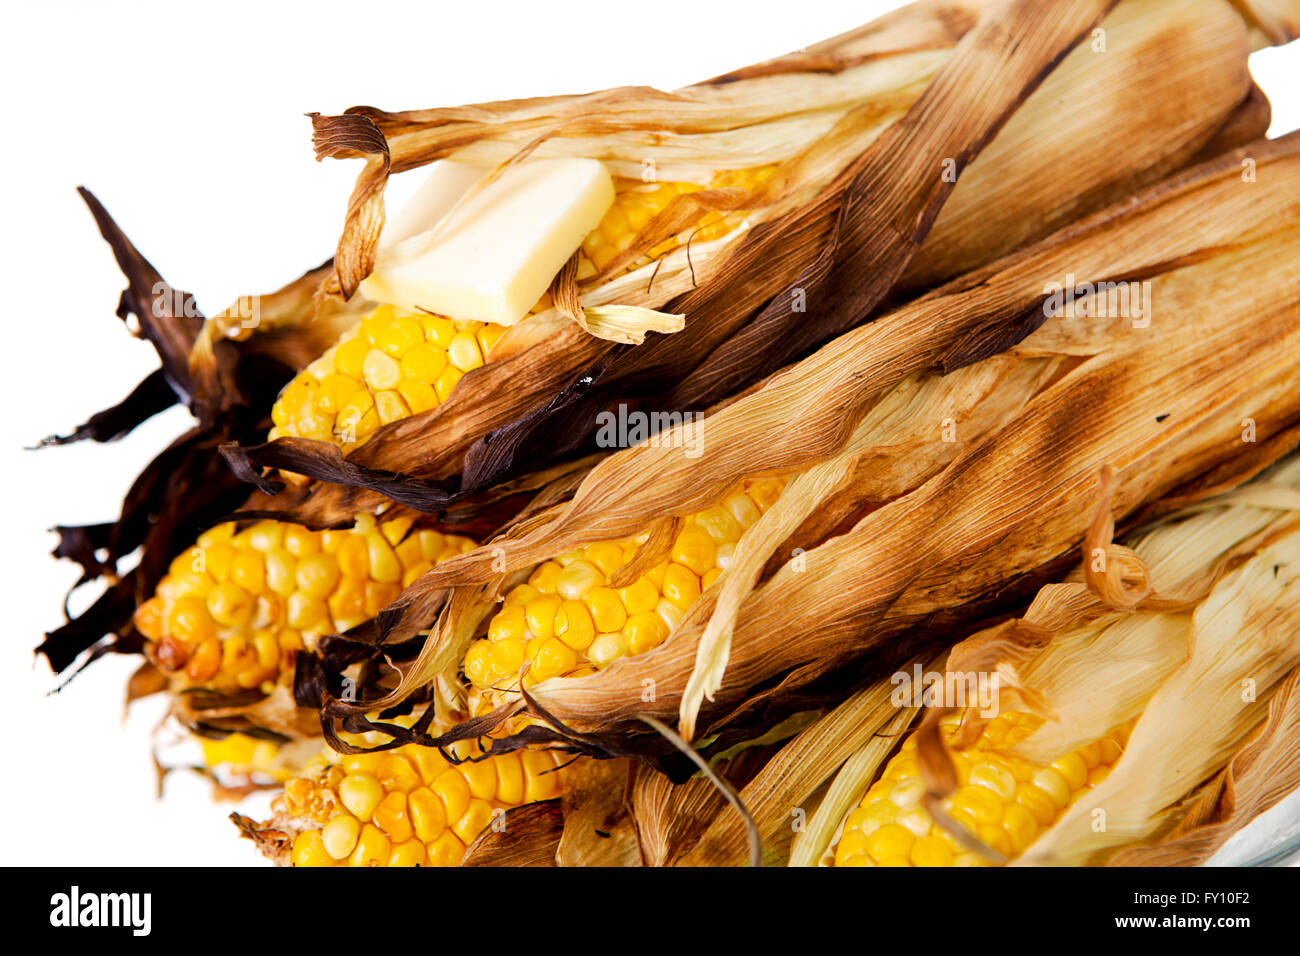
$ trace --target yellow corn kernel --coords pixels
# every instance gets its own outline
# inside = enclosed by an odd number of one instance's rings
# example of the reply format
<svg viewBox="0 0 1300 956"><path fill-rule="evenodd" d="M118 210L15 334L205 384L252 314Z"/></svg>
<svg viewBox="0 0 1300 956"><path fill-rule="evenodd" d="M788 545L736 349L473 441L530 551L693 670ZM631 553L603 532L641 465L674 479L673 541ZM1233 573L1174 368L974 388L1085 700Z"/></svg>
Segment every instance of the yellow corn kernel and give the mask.
<svg viewBox="0 0 1300 956"><path fill-rule="evenodd" d="M355 848L360 831L361 825L355 817L345 814L334 818L321 829L320 834L326 852L335 860L342 860L349 856Z"/></svg>
<svg viewBox="0 0 1300 956"><path fill-rule="evenodd" d="M645 612L630 617L621 633L630 654L642 654L657 647L665 641L669 634L669 629L660 614L653 612Z"/></svg>
<svg viewBox="0 0 1300 956"><path fill-rule="evenodd" d="M393 848L392 853L387 864L390 867L411 867L422 866L427 863L428 857L425 845L416 840L412 839Z"/></svg>
<svg viewBox="0 0 1300 956"><path fill-rule="evenodd" d="M491 761L497 777L496 784L496 799L501 804L512 806L525 803L525 782L522 764L516 754L508 754Z"/></svg>
<svg viewBox="0 0 1300 956"><path fill-rule="evenodd" d="M428 862L430 866L439 867L452 867L459 866L464 856L466 847L451 830L445 830L428 848Z"/></svg>
<svg viewBox="0 0 1300 956"><path fill-rule="evenodd" d="M664 598L683 611L688 610L700 596L701 590L699 577L685 566L674 562L669 564L665 574L663 588Z"/></svg>
<svg viewBox="0 0 1300 956"><path fill-rule="evenodd" d="M576 651L581 651L590 645L596 634L596 627L587 606L583 602L575 600L566 600L561 605L555 619L555 637Z"/></svg>
<svg viewBox="0 0 1300 956"><path fill-rule="evenodd" d="M991 850L1009 861L1024 853L1034 842L1085 789L1094 776L1102 779L1121 755L1126 728L1039 768L995 750L1020 744L1042 721L1038 718L1010 712L988 723L966 751L949 751L961 786L948 802L947 817ZM959 838L931 819L922 800L925 788L919 773L914 739L908 739L868 790L859 807L846 816L835 856L836 865L850 865L865 856L873 865L987 865L980 855L966 851ZM960 718L955 715L940 722L940 730L950 741L960 729ZM915 839L905 860L901 853L905 832Z"/></svg>
<svg viewBox="0 0 1300 956"><path fill-rule="evenodd" d="M421 777L417 769L406 757L399 753L390 753L381 760L375 772L385 792L399 791L407 794L421 784Z"/></svg>
<svg viewBox="0 0 1300 956"><path fill-rule="evenodd" d="M534 681L539 682L567 673L577 666L578 658L575 650L559 639L551 638L545 640L537 649L529 675Z"/></svg>
<svg viewBox="0 0 1300 956"><path fill-rule="evenodd" d="M391 842L374 824L366 823L362 827L353 853L349 859L349 865L356 867L385 865L390 857L392 850Z"/></svg>
<svg viewBox="0 0 1300 956"><path fill-rule="evenodd" d="M293 866L314 867L326 867L335 865L335 859L328 853L319 830L309 830L298 834L294 841L291 853L291 861Z"/></svg>
<svg viewBox="0 0 1300 956"><path fill-rule="evenodd" d="M554 594L557 590L559 577L564 569L557 561L547 561L538 566L529 577L528 583L543 595Z"/></svg>
<svg viewBox="0 0 1300 956"><path fill-rule="evenodd" d="M166 619L166 632L189 644L198 644L215 636L215 625L204 600L196 597L183 597L176 601L172 610Z"/></svg>
<svg viewBox="0 0 1300 956"><path fill-rule="evenodd" d="M592 590L586 595L584 602L597 631L608 632L621 630L627 619L628 613L617 592L607 587L600 587Z"/></svg>
<svg viewBox="0 0 1300 956"><path fill-rule="evenodd" d="M530 803L550 799L559 795L561 784L560 774L556 771L557 764L554 757L549 752L524 750L519 752L525 783L525 802Z"/></svg>
<svg viewBox="0 0 1300 956"><path fill-rule="evenodd" d="M624 607L626 613L629 617L641 613L654 610L658 603L661 595L653 583L646 577L641 577L630 585L619 590L618 595Z"/></svg>
<svg viewBox="0 0 1300 956"><path fill-rule="evenodd" d="M580 601L592 590L605 584L605 577L595 565L585 560L576 560L566 567L557 575L555 591L565 600Z"/></svg>
<svg viewBox="0 0 1300 956"><path fill-rule="evenodd" d="M563 600L557 593L540 594L540 595L525 605L525 617L527 630L535 637L553 637L556 619Z"/></svg>
<svg viewBox="0 0 1300 956"><path fill-rule="evenodd" d="M587 649L587 656L597 668L604 668L617 659L626 656L630 651L629 643L621 633L606 633L598 636ZM651 615L657 623L661 624L657 615Z"/></svg>
<svg viewBox="0 0 1300 956"><path fill-rule="evenodd" d="M369 821L373 812L384 798L383 789L378 779L369 773L351 773L339 784L338 791L339 798L345 808L362 822Z"/></svg>
<svg viewBox="0 0 1300 956"><path fill-rule="evenodd" d="M493 618L488 629L488 636L492 641L515 640L522 640L527 638L529 629L525 608L516 604L503 607Z"/></svg>
<svg viewBox="0 0 1300 956"><path fill-rule="evenodd" d="M477 799L472 799L464 815L452 825L452 830L465 844L469 844L485 829L493 822L494 812L490 804L483 800Z"/></svg>
<svg viewBox="0 0 1300 956"><path fill-rule="evenodd" d="M392 548L384 538L379 533L372 533L367 536L370 576L375 581L385 583L394 583L400 581L402 573L401 564Z"/></svg>
<svg viewBox="0 0 1300 956"><path fill-rule="evenodd" d="M464 814L471 798L468 783L458 769L453 767L442 773L433 783L430 789L442 799L444 810L444 818L449 825L460 819Z"/></svg>
<svg viewBox="0 0 1300 956"><path fill-rule="evenodd" d="M671 551L672 561L689 569L698 576L702 576L715 566L716 547L712 538L705 529L689 524L679 535Z"/></svg>
<svg viewBox="0 0 1300 956"><path fill-rule="evenodd" d="M436 839L443 831L446 824L445 803L427 787L420 787L410 793L407 798L412 825L417 838L426 844Z"/></svg>
<svg viewBox="0 0 1300 956"><path fill-rule="evenodd" d="M450 397L452 392L465 373L453 365L448 365L439 376L434 386L437 397L440 403L445 403Z"/></svg>
<svg viewBox="0 0 1300 956"><path fill-rule="evenodd" d="M400 844L410 839L413 832L407 809L406 795L400 791L393 791L386 794L373 812L372 817L374 824L380 828L393 843Z"/></svg>

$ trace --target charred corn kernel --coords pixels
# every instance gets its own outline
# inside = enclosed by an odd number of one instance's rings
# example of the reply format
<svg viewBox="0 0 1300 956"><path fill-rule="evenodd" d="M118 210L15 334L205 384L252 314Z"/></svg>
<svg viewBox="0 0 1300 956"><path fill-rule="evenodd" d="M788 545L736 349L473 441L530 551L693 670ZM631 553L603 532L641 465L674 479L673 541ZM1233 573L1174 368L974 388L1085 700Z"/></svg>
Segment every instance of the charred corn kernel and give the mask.
<svg viewBox="0 0 1300 956"><path fill-rule="evenodd" d="M507 592L500 608L489 623L487 636L470 644L461 667L475 689L486 692L476 706L491 706L494 695L516 689L526 667L525 686L556 677L577 677L608 666L621 657L645 653L663 643L701 593L701 573L716 579L716 562L723 548L733 548L745 526L736 513L757 519L762 510L743 487L724 502L688 520L669 549L671 560L661 562L623 586L612 588L608 582L634 559L648 535L586 545L539 564L524 583ZM766 481L762 501L771 502L780 491L781 482Z"/></svg>
<svg viewBox="0 0 1300 956"><path fill-rule="evenodd" d="M206 639L199 643L189 660L186 672L191 681L196 684L202 684L212 679L219 671L222 658L221 643L215 639Z"/></svg>
<svg viewBox="0 0 1300 956"><path fill-rule="evenodd" d="M1020 856L1084 792L1094 774L1104 776L1121 756L1130 726L1124 726L1046 766L1035 767L1013 754L1002 754L999 747L1013 748L1042 723L1039 718L1012 712L987 723L974 743L963 751L950 751L961 785L945 803L945 812L956 824L1008 861ZM958 838L935 822L923 804L924 787L917 764L915 739L909 738L867 791L858 807L846 817L834 855L835 865L861 865L864 859L872 865L952 866L989 865L983 856L967 851ZM953 720L941 723L941 732L951 745L959 725Z"/></svg>

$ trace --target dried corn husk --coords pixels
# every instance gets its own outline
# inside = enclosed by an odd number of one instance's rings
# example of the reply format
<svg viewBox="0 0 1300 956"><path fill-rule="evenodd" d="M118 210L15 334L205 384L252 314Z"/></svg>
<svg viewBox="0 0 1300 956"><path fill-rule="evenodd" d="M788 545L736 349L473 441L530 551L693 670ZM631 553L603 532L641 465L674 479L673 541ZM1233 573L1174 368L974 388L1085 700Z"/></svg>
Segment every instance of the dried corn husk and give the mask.
<svg viewBox="0 0 1300 956"><path fill-rule="evenodd" d="M1168 4L1138 0L1116 9L1110 47L1104 57L1082 48L1071 53L1026 102L995 140L1034 141L1036 150L1016 149L1016 173L975 163L953 190L965 209L984 205L981 197L996 184L1024 177L1051 189L1058 205L1022 201L1022 192L1012 192L998 214L1038 234L1184 162L1205 145L1251 89L1243 66L1246 44L1241 19L1221 0L1179 6L1179 18L1170 18ZM296 519L320 525L375 506L387 495L430 510L455 496L456 484L446 480L461 469L467 449L484 435L517 419L529 402L544 398L557 414L574 396L553 397L602 355L626 364L633 377L652 367L659 383L668 369L687 370L731 332L758 303L775 293L815 257L821 226L806 235L795 233L777 253L758 251L734 263L705 296L713 266L741 241L743 228L711 250L695 246L586 293L583 306L613 301L654 307L701 281L701 291L668 311L709 314L707 327L680 333L692 341L641 346L634 356L609 353L575 327L544 316L518 326L503 341L506 355L463 380L452 400L435 411L384 427L350 459L367 472L342 474L331 451L283 442L239 452L251 465L286 468L349 486L321 485L299 506L285 508ZM464 138L501 139L517 150L531 141L535 111L578 109L579 100L564 98L559 102L500 103L505 118L489 121L490 107L397 115L363 110L349 116L371 118L398 139L424 129L430 138L420 149L441 150L427 143L458 143ZM1140 120L1148 132L1129 151L1075 149L1090 130L1135 125L1154 101L1165 105L1159 130ZM588 439L583 412L550 415L544 442L510 454L527 467L535 454L549 456L569 445L556 437L576 430ZM1006 249L1010 230L994 225L963 232L970 240L961 255L981 262ZM477 451L470 486L500 479L496 469L512 439L496 434L489 462ZM875 127L831 148L835 161L823 163L822 182L881 131ZM1267 118L1255 111L1249 124L1234 126L1228 137L1260 134ZM924 246L918 259L948 276L955 272L946 252L928 258ZM741 96L733 84L690 88L701 96ZM1158 60L1165 68L1143 87L1128 81L1128 73L1143 74ZM825 70L829 47L801 68ZM736 347L751 374L755 349ZM753 211L750 219L779 213L780 204ZM598 374L578 390L584 393L610 370L602 363ZM745 83L782 79L767 69ZM782 70L800 70L799 58L779 61ZM1176 60L1154 54L1157 48L1180 50ZM909 179L910 187L936 181L928 175ZM838 38L854 56L865 55L846 38ZM389 470L421 481L390 481ZM678 404L707 405L702 394Z"/></svg>
<svg viewBox="0 0 1300 956"><path fill-rule="evenodd" d="M987 349L975 335L1000 335L998 321L1017 320L1043 301L1043 283L1076 268L1087 274L1140 276L1161 269L1152 290L1173 307L1159 337L1094 319L1053 320L1024 342L1022 355L1096 355L1021 409L990 435L971 442L942 475L864 518L852 531L807 552L800 563L812 573L785 566L747 598L736 627L747 627L746 674L732 686L733 698L759 673L774 674L789 666L792 643L776 636L797 633L800 613L822 620L851 605L841 622L803 639L837 651L864 633L851 621L877 601L891 601L890 619L877 622L882 635L971 598L1006 569L1029 570L1009 535L1016 500L1051 512L1064 489L1073 518L1056 525L1057 544L1045 544L1041 528L1031 537L1042 550L1034 561L1059 561L1084 523L1096 454L1130 461L1130 504L1160 494L1224 460L1232 465L1220 481L1236 483L1284 451L1296 369L1286 341L1297 331L1290 309L1252 300L1242 290L1294 282L1294 231L1257 236L1297 220L1292 180L1300 175L1295 138L1258 150L1269 179L1243 189L1234 157L1180 177L1111 214L1104 214L857 331L706 421L704 455L691 460L674 448L640 446L614 455L593 469L573 500L551 520L442 565L398 599L418 622L421 595L480 579L490 569L525 567L579 543L633 533L661 515L695 512L723 495L743 476L789 472L839 452L853 435L849 429L884 386L911 368L913 342L934 348L939 365L962 364ZM627 683L652 674L661 693L656 708L685 691L711 607L706 599L664 647L643 658L625 661L594 677L540 684L535 695L548 712L601 727L637 706ZM971 544L989 556L978 569L957 553L952 577L924 569L927 554L913 543L943 541L928 529L937 522L970 535L959 521L980 521L993 536ZM390 702L457 659L469 635L440 628ZM1273 362L1272 384L1257 376L1244 389L1223 356L1244 345L1242 362ZM1075 469L1073 478L1040 474L1039 497L1025 481L1025 449L1038 449L1037 461ZM1246 411L1229 410L1232 402L1271 425L1244 447L1236 434ZM915 604L900 602L882 585L915 577ZM824 654L800 653L804 681L832 663ZM1134 443L1125 449L1123 431L1107 437L1102 423L1122 414ZM1078 411L1085 399L1099 420L1080 430ZM1214 250L1254 235L1256 244L1214 256ZM1172 460L1175 468L1138 471L1138 462ZM783 539L784 526L759 545L769 551ZM1216 376L1233 379L1232 387L1204 388ZM997 474L1003 500L982 485ZM968 581L965 597L954 596L955 581ZM707 671L723 658L713 652L704 659ZM1199 424L1212 421L1220 431L1214 438ZM791 507L806 508L806 502L791 494ZM869 593L860 581L881 582Z"/></svg>
<svg viewBox="0 0 1300 956"><path fill-rule="evenodd" d="M757 824L769 863L785 863L792 840L798 839L807 824L802 806L827 778L826 767L836 767L854 755L871 770L895 746L897 736L909 725L916 713L916 708L898 708L891 702L892 685L881 680L854 695L801 734L777 753L739 793ZM735 814L719 814L691 849L677 862L689 866L738 865L744 861L744 832ZM919 658L905 666L923 662Z"/></svg>
<svg viewBox="0 0 1300 956"><path fill-rule="evenodd" d="M149 341L159 355L160 367L119 404L95 415L67 437L46 439L47 446L81 440L108 441L121 437L152 416L176 404L184 405L197 419L197 425L178 437L143 470L126 494L120 515L114 522L57 528L61 540L54 554L76 560L84 572L76 586L103 577L111 581L107 590L84 612L48 634L39 649L56 671L63 671L89 649L85 663L111 651L138 652L144 643L130 622L135 605L154 589L172 557L191 542L203 527L234 510L247 496L247 489L222 463L216 449L223 443L251 440L265 432L264 414L277 392L299 366L322 352L338 334L336 309L327 310L318 324L287 323L241 342L216 341L200 368L191 367L190 354L205 322L193 296L170 285L127 237L93 194L83 188L80 192L128 282L116 312L124 323L134 317L136 335ZM268 315L275 315L283 304L296 315L292 301L305 301L300 290L268 301ZM119 574L119 564L140 549L140 563Z"/></svg>
<svg viewBox="0 0 1300 956"><path fill-rule="evenodd" d="M1272 561L1279 541L1297 538L1300 509L1300 459L1293 458L1250 483L1166 518L1160 525L1126 538L1152 598L1137 613L1118 611L1106 592L1087 582L1092 556L1059 584L1045 586L1024 617L976 635L954 648L947 662L948 671L997 673L1002 680L999 710L1029 709L1048 718L1042 729L1014 752L1032 759L1050 760L1151 709L1155 687L1172 686L1171 678L1197 654L1195 642L1188 643L1194 614L1205 620L1220 609L1211 601L1255 560ZM808 838L795 845L791 865L816 865L838 837L836 829L874 777L879 760L845 763L813 815ZM944 796L952 785L950 766L934 729L943 709L930 709L923 727L918 755L935 799ZM1212 839L1190 838L1204 856L1269 803L1256 798L1250 812L1236 816L1232 830L1220 824ZM1178 775L1153 773L1143 757L1130 749L1123 759L1141 779L1168 780ZM973 740L988 718L974 711L966 713L957 744ZM1160 731L1166 750L1182 738L1157 716L1142 719ZM1049 843L1038 842L1022 860L1042 862ZM1285 772L1278 780L1273 799L1293 785ZM1154 823L1160 809L1147 803L1143 826ZM1253 613L1277 613L1277 602L1263 601ZM1134 828L1122 835L1107 827L1119 844L1133 839ZM1179 826L1189 829L1201 821L1192 813ZM1103 801L1108 814L1118 805L1113 798ZM1300 656L1300 645L1290 636L1293 656ZM1109 504L1103 497L1098 514L1109 514ZM1271 752L1268 766L1277 769L1278 758ZM1093 542L1110 550L1119 547L1099 540ZM1188 701L1188 707L1203 707L1201 699ZM1285 654L1271 666L1284 666ZM1092 820L1081 811L1076 819Z"/></svg>
<svg viewBox="0 0 1300 956"><path fill-rule="evenodd" d="M1170 823L1170 813L1191 790L1226 766L1267 713L1269 700L1300 662L1300 522L1292 518L1278 524L1277 534L1241 567L1225 576L1194 612L1186 645L1178 648L1177 666L1148 699L1125 751L1110 777L1084 796L1024 854L1022 863L1078 864L1097 861L1115 848L1149 837ZM1095 726L1109 708L1083 705L1081 692L1068 699L1075 706L1068 734ZM1068 733L1054 722L1025 742L1025 754L1041 753ZM1105 829L1092 826L1098 810L1104 811ZM1284 787L1287 781L1274 779L1274 785Z"/></svg>

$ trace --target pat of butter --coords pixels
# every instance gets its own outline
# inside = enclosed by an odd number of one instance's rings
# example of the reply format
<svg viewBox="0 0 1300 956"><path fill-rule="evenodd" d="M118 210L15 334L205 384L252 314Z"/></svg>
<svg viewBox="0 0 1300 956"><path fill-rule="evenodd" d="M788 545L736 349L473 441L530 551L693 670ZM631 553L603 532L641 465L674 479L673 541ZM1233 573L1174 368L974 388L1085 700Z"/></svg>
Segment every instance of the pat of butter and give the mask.
<svg viewBox="0 0 1300 956"><path fill-rule="evenodd" d="M525 316L590 231L597 226L614 200L612 179L598 160L556 157L520 163L461 204L445 221L429 230L379 251L373 272L360 286L364 297L410 310L425 310L458 319L512 325Z"/></svg>
<svg viewBox="0 0 1300 956"><path fill-rule="evenodd" d="M426 179L402 206L386 221L380 237L379 248L387 248L433 228L449 213L460 198L490 172L490 168L449 160L438 160L429 165Z"/></svg>

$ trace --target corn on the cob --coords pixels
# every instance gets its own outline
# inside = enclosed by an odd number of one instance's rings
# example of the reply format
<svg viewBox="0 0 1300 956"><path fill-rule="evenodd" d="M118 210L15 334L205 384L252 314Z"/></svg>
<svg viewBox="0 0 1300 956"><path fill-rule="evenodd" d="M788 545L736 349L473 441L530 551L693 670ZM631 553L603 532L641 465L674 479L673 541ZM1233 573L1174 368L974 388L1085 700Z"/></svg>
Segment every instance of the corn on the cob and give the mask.
<svg viewBox="0 0 1300 956"><path fill-rule="evenodd" d="M284 834L283 842L277 848L293 866L458 866L468 845L508 808L557 797L561 792L563 755L548 751L518 751L451 765L437 749L408 745L386 752L347 756L328 751L305 769L303 776L290 780L272 804L274 819L255 828L255 837L267 850L273 847L257 833ZM483 754L476 742L464 741L450 748L460 758Z"/></svg>
<svg viewBox="0 0 1300 956"><path fill-rule="evenodd" d="M240 532L233 523L218 526L200 536L195 547L177 556L153 597L141 604L135 615L136 628L152 643L151 656L164 671L179 675L187 684L225 691L259 688L268 694L281 673L291 670L296 653L324 634L341 632L377 614L408 584L438 562L475 547L473 540L428 529L412 531L409 517L377 525L373 517L361 515L351 530L315 532L294 524L261 521Z"/></svg>
<svg viewBox="0 0 1300 956"><path fill-rule="evenodd" d="M490 696L493 690L514 690L522 671L525 687L559 676L581 677L605 667L621 657L645 653L660 645L703 591L713 584L730 562L738 538L779 496L785 483L781 478L749 481L720 504L689 517L673 543L669 557L625 587L614 589L606 582L633 557L646 535L585 546L537 566L527 582L512 589L489 624L487 636L471 644L462 667L473 688Z"/></svg>
<svg viewBox="0 0 1300 956"><path fill-rule="evenodd" d="M479 322L461 322L434 315L401 312L388 304L378 307L286 386L272 409L273 426L268 438L291 436L329 441L350 452L381 425L432 409L446 400L463 374L482 365L505 328Z"/></svg>
<svg viewBox="0 0 1300 956"><path fill-rule="evenodd" d="M382 304L288 384L273 406L270 440L285 436L323 440L340 446L346 454L360 445L381 425L431 410L446 401L462 375L490 361L492 349L505 330L503 326L403 311ZM707 188L699 184L682 182L647 183L619 179L615 200L598 227L583 240L579 277L594 275L630 246L640 231L678 196ZM702 242L721 237L740 220L739 214L707 212L693 228L659 243L649 254L659 256L690 240ZM710 187L754 189L772 173L773 166L720 173ZM548 296L533 311L549 308Z"/></svg>
<svg viewBox="0 0 1300 956"><path fill-rule="evenodd" d="M1082 795L1105 779L1122 754L1133 722L1118 727L1102 738L1045 766L1036 766L1018 757L997 752L1025 740L1043 721L1031 715L1009 711L992 720L970 748L952 753L960 788L943 803L945 811L958 825L1010 861L1020 854ZM835 866L988 866L983 856L966 849L959 839L937 824L921 802L926 789L917 764L915 738L909 738L846 820L834 857ZM951 738L958 722L955 716L940 723L946 737Z"/></svg>

